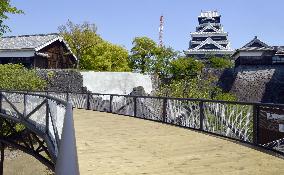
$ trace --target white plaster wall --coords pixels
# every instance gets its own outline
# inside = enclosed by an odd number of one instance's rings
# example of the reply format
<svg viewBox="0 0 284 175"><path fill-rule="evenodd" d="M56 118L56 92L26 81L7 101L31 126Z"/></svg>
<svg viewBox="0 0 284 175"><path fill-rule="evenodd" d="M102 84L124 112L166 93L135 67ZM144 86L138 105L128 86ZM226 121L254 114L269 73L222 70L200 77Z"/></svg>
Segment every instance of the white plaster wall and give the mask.
<svg viewBox="0 0 284 175"><path fill-rule="evenodd" d="M147 94L150 94L152 90L152 83L150 75L144 75L139 73L123 72L97 72L90 71L86 72L81 72L81 73L83 77L83 85L90 91L94 93L118 94L122 94L122 95L131 93L135 87L142 86Z"/></svg>
<svg viewBox="0 0 284 175"><path fill-rule="evenodd" d="M263 51L256 51L258 52L252 51L248 51L244 52L240 52L239 55L242 56L261 56L263 53Z"/></svg>

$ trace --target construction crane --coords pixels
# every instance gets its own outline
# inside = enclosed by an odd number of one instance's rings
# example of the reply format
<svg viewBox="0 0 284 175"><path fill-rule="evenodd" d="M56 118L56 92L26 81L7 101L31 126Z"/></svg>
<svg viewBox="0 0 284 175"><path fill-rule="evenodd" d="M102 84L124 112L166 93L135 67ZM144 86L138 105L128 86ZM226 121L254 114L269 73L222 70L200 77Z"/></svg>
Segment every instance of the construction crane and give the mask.
<svg viewBox="0 0 284 175"><path fill-rule="evenodd" d="M162 14L160 17L159 35L159 46L162 47L163 47L164 43L163 45L163 34L164 22L164 18Z"/></svg>

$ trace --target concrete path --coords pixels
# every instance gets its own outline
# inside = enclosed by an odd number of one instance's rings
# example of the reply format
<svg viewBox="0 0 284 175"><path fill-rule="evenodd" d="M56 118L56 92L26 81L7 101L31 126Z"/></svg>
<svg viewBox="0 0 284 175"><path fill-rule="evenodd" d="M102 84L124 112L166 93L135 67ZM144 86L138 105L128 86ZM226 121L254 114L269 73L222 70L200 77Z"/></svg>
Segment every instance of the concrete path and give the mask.
<svg viewBox="0 0 284 175"><path fill-rule="evenodd" d="M256 174L283 174L284 170L284 160L258 151L224 139L215 137L189 130L149 121L106 113L83 110L74 110L75 129L80 171L81 175L101 175L124 174L135 175L139 174L168 175L183 175L204 174L208 175L249 174L255 175Z"/></svg>

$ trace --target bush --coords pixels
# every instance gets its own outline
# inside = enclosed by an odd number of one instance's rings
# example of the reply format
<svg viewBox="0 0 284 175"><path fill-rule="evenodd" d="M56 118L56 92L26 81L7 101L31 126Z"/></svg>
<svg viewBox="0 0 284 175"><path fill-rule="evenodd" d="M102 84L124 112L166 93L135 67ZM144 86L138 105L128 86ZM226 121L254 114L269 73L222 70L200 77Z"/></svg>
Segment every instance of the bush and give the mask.
<svg viewBox="0 0 284 175"><path fill-rule="evenodd" d="M15 64L9 64L1 65L0 63L0 89L11 90L44 90L47 84L44 80L37 76L34 70L30 70L25 68L23 65ZM16 133L17 133L21 132L25 130L25 126L19 123L13 123L8 122L2 118L0 118L0 137L6 137L8 138ZM15 128L13 132L11 132L11 128Z"/></svg>
<svg viewBox="0 0 284 175"><path fill-rule="evenodd" d="M231 101L237 101L237 97L233 94L229 93L219 93L221 94L218 94L212 99L216 100Z"/></svg>
<svg viewBox="0 0 284 175"><path fill-rule="evenodd" d="M33 91L38 90L44 90L47 85L46 81L37 76L34 70L30 70L19 64L7 64L3 65L0 65L0 89L11 90L29 90Z"/></svg>
<svg viewBox="0 0 284 175"><path fill-rule="evenodd" d="M183 98L207 99L221 100L228 101L235 101L238 99L233 94L229 93L224 93L221 88L216 85L215 86L216 78L216 77L212 76L214 77L209 77L206 79L197 77L197 78L188 79L172 80L169 84L165 84L161 86L157 92L158 97L159 96L165 96Z"/></svg>
<svg viewBox="0 0 284 175"><path fill-rule="evenodd" d="M173 76L174 79L189 79L196 78L197 76L201 71L204 66L205 65L201 62L192 58L183 58L183 57L172 61L170 71Z"/></svg>
<svg viewBox="0 0 284 175"><path fill-rule="evenodd" d="M229 68L233 67L233 64L231 60L225 58L217 57L213 57L209 59L210 67L220 69Z"/></svg>

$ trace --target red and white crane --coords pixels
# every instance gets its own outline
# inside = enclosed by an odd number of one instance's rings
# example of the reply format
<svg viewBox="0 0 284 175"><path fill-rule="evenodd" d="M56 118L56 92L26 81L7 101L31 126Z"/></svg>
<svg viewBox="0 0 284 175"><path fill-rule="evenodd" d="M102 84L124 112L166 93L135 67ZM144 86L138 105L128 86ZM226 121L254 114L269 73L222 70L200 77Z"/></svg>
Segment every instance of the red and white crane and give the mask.
<svg viewBox="0 0 284 175"><path fill-rule="evenodd" d="M159 46L162 47L163 47L164 43L163 45L163 37L164 23L164 16L162 15L161 14L160 19L159 34Z"/></svg>

